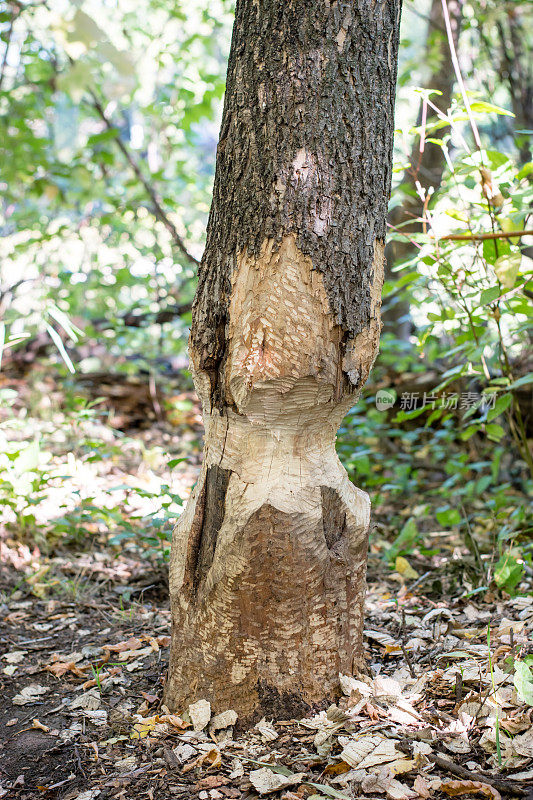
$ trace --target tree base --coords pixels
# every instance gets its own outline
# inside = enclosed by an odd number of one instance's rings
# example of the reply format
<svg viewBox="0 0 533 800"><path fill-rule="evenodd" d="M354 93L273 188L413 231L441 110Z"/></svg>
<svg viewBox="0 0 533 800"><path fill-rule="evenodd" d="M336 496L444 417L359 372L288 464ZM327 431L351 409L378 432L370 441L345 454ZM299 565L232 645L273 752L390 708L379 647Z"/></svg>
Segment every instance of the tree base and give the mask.
<svg viewBox="0 0 533 800"><path fill-rule="evenodd" d="M173 633L169 679L164 702L175 711L183 711L189 703L205 697L218 712L232 707L243 721L250 722L266 715L295 717L326 698L333 700L339 695L338 672L349 673L361 666L362 643L361 639L369 512L369 497L352 486L332 447L329 456L323 451L320 472L330 476L329 484L299 486L299 492L292 491L290 475L278 474L276 483L260 487L242 480L237 473L212 465L205 468L175 535L181 545L180 568L171 570Z"/></svg>
<svg viewBox="0 0 533 800"><path fill-rule="evenodd" d="M233 280L224 364L224 403L216 404L213 389L216 382L203 361L202 350L190 347L195 384L203 404L206 433L203 472L174 533L170 574L173 634L165 703L178 713L198 699L208 699L216 711L235 710L243 722L265 715L291 716L340 693L338 673L349 673L361 665L364 590L370 505L368 496L352 485L335 452L335 433L366 377L376 352L379 333L379 291L382 273L382 248L376 250L376 278L372 293L373 322L353 340L345 340L330 311L321 275L297 247L292 235L278 245L268 240L258 258L242 254Z"/></svg>

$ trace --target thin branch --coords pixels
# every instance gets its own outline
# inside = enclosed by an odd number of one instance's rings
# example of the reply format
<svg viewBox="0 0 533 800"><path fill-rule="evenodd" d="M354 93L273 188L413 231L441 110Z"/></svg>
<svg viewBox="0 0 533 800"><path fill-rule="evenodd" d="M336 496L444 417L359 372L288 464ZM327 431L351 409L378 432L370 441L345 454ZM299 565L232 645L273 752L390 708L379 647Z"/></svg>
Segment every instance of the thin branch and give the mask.
<svg viewBox="0 0 533 800"><path fill-rule="evenodd" d="M173 305L158 311L159 312L136 313L132 311L127 312L119 317L120 322L125 326L138 328L143 327L144 323L157 324L163 324L171 321L191 311L192 307L192 303L184 303L177 305ZM96 319L89 319L88 323L97 330L113 329L115 324L106 318L98 318Z"/></svg>
<svg viewBox="0 0 533 800"><path fill-rule="evenodd" d="M521 237L530 235L533 236L533 229L523 229L518 231L502 232L474 233L470 234L451 234L439 238L440 241L481 241L499 239L507 239L517 237Z"/></svg>
<svg viewBox="0 0 533 800"><path fill-rule="evenodd" d="M447 4L447 0L442 0L442 4L446 29L452 62L463 99L473 134L476 145L481 152L482 147L478 129L471 110L470 104L461 72L454 40L449 12Z"/></svg>
<svg viewBox="0 0 533 800"><path fill-rule="evenodd" d="M200 265L200 261L189 252L182 238L164 210L158 197L153 187L147 180L135 159L122 138L119 130L106 115L103 106L94 92L89 89L88 93L92 101L92 105L104 123L107 130L114 133L116 143L122 154L147 193L151 201L154 215L166 228L169 232L175 245L190 263L197 267ZM54 54L49 54L56 73L58 72L58 66ZM67 54L67 58L70 65L75 63L73 58Z"/></svg>
<svg viewBox="0 0 533 800"><path fill-rule="evenodd" d="M118 147L136 176L143 186L151 201L156 218L164 225L170 234L175 245L192 265L199 266L200 262L188 250L182 238L179 234L176 228L165 212L157 195L154 189L145 177L138 164L121 137L118 129L106 115L101 103L93 92L89 90L89 94L92 100L92 104L108 130L115 134L115 140Z"/></svg>
<svg viewBox="0 0 533 800"><path fill-rule="evenodd" d="M460 765L453 762L439 754L432 753L427 756L428 759L441 768L462 779L478 781L489 784L501 792L517 796L527 796L528 792L525 786L511 779L500 779L483 771L475 772L471 771Z"/></svg>

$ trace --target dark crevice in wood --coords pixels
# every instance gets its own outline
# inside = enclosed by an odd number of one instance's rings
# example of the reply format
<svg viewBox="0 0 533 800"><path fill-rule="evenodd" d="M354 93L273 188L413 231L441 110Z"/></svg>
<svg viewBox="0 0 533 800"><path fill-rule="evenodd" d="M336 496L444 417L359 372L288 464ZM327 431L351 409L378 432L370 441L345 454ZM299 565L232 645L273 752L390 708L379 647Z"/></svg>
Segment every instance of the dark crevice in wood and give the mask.
<svg viewBox="0 0 533 800"><path fill-rule="evenodd" d="M224 469L214 464L207 470L204 488L203 518L198 545L197 556L194 577L194 588L197 588L205 577L213 561L216 544L217 536L224 519L226 494L231 474L231 470Z"/></svg>
<svg viewBox="0 0 533 800"><path fill-rule="evenodd" d="M322 518L324 534L328 549L333 549L335 544L341 539L346 528L346 513L344 504L336 491L329 487L321 487L322 509Z"/></svg>
<svg viewBox="0 0 533 800"><path fill-rule="evenodd" d="M194 585L194 579L201 541L204 517L206 489L206 480L201 486L196 503L194 516L188 536L183 583L183 590L185 594L190 596Z"/></svg>

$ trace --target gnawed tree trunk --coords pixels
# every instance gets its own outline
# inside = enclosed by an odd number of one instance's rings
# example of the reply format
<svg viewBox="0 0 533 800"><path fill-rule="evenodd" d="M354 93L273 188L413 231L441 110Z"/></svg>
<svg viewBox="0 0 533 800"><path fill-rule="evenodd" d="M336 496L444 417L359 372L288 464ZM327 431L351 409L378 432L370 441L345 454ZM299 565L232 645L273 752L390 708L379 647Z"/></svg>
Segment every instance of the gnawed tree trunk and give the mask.
<svg viewBox="0 0 533 800"><path fill-rule="evenodd" d="M352 486L335 452L335 432L367 378L378 348L386 208L390 188L394 98L400 0L238 0L207 243L201 266L190 341L191 367L204 412L205 442L203 470L174 535L170 572L173 630L166 703L175 710L204 697L218 710L234 708L245 721L264 713L290 715L338 692L338 671L351 672L362 655L362 621L369 510L369 496Z"/></svg>

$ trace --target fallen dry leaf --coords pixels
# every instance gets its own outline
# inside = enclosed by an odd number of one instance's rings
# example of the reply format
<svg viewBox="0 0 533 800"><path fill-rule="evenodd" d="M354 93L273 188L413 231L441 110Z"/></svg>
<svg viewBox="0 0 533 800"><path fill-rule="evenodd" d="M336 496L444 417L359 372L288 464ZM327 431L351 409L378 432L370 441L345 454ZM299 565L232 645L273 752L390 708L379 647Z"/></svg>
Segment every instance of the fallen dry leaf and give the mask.
<svg viewBox="0 0 533 800"><path fill-rule="evenodd" d="M78 667L75 661L66 662L56 661L56 662L45 667L45 670L50 672L58 678L64 676L68 671L77 677L86 677L85 672L90 668L90 664L83 667Z"/></svg>
<svg viewBox="0 0 533 800"><path fill-rule="evenodd" d="M431 795L431 791L429 787L428 783L425 778L421 775L417 775L414 782L413 789L417 792L420 797L425 798L429 798Z"/></svg>
<svg viewBox="0 0 533 800"><path fill-rule="evenodd" d="M509 774L508 777L513 780L522 780L520 781L529 780L533 780L533 768L528 770L527 770L516 773Z"/></svg>
<svg viewBox="0 0 533 800"><path fill-rule="evenodd" d="M93 711L100 708L101 702L100 694L96 688L93 688L73 700L70 705L70 710L79 709L89 711Z"/></svg>
<svg viewBox="0 0 533 800"><path fill-rule="evenodd" d="M413 759L401 758L396 761L392 762L389 767L393 775L397 775L409 773L418 767L418 762Z"/></svg>
<svg viewBox="0 0 533 800"><path fill-rule="evenodd" d="M276 792L281 789L300 784L305 778L305 773L299 773L288 776L282 775L273 771L266 767L264 767L250 772L249 778L255 790L262 796Z"/></svg>
<svg viewBox="0 0 533 800"><path fill-rule="evenodd" d="M115 761L115 766L118 770L122 771L126 771L132 769L136 767L137 763L135 756L129 756L116 762Z"/></svg>
<svg viewBox="0 0 533 800"><path fill-rule="evenodd" d="M165 714L155 719L162 723L166 723L171 726L182 730L189 727L190 723L188 723L181 719L178 715L170 714Z"/></svg>
<svg viewBox="0 0 533 800"><path fill-rule="evenodd" d="M372 641L377 643L382 646L387 654L401 653L402 651L401 645L389 634L383 631L369 630L364 630L364 635ZM405 649L409 649L408 645Z"/></svg>
<svg viewBox="0 0 533 800"><path fill-rule="evenodd" d="M407 580L413 580L419 577L419 573L411 566L407 559L401 556L398 556L395 561L395 568L397 573Z"/></svg>
<svg viewBox="0 0 533 800"><path fill-rule="evenodd" d="M153 715L155 716L144 718L136 722L133 726L130 732L130 739L141 739L147 737L155 728L160 719L158 715Z"/></svg>
<svg viewBox="0 0 533 800"><path fill-rule="evenodd" d="M196 749L187 743L181 743L172 750L174 754L180 763L184 763L197 753Z"/></svg>
<svg viewBox="0 0 533 800"><path fill-rule="evenodd" d="M209 766L215 769L221 767L221 754L219 748L215 746L211 746L206 751L202 753L193 761L189 764L186 764L183 768L184 773L189 771L198 766L202 766L207 762Z"/></svg>
<svg viewBox="0 0 533 800"><path fill-rule="evenodd" d="M266 742L273 741L278 738L278 734L273 725L265 720L264 718L254 726L256 730L258 730L261 735L263 741Z"/></svg>
<svg viewBox="0 0 533 800"><path fill-rule="evenodd" d="M365 794L378 793L385 793L390 800L409 800L416 797L416 793L406 785L395 779L391 772L390 765L386 765L378 770L367 773L363 778L361 785L361 789Z"/></svg>
<svg viewBox="0 0 533 800"><path fill-rule="evenodd" d="M104 710L83 710L81 713L95 725L100 726L107 724L107 712Z"/></svg>
<svg viewBox="0 0 533 800"><path fill-rule="evenodd" d="M237 721L238 715L234 710L228 710L217 715L212 718L209 724L209 732L214 733L219 730L223 730L229 727L233 727Z"/></svg>
<svg viewBox="0 0 533 800"><path fill-rule="evenodd" d="M190 704L188 710L194 731L202 731L208 724L211 718L211 707L209 702L204 699L200 699L196 703Z"/></svg>
<svg viewBox="0 0 533 800"><path fill-rule="evenodd" d="M152 704L156 703L159 699L157 695L152 694L142 691L141 692L141 696L148 702L146 703Z"/></svg>
<svg viewBox="0 0 533 800"><path fill-rule="evenodd" d="M30 684L22 689L21 692L13 697L12 702L15 705L23 705L35 702L49 690L45 687L35 684Z"/></svg>
<svg viewBox="0 0 533 800"><path fill-rule="evenodd" d="M24 661L27 651L25 650L21 650L17 651L12 651L5 654L2 657L7 663L13 665L18 664Z"/></svg>
<svg viewBox="0 0 533 800"><path fill-rule="evenodd" d="M81 793L75 796L74 800L94 800L101 794L101 790L97 789L91 789L93 790L88 790Z"/></svg>
<svg viewBox="0 0 533 800"><path fill-rule="evenodd" d="M120 642L115 645L103 645L103 649L111 652L122 653L126 651L130 651L137 650L142 647L142 641L135 637L133 637L125 641Z"/></svg>
<svg viewBox="0 0 533 800"><path fill-rule="evenodd" d="M395 760L403 755L396 750L394 741L379 735L363 736L356 739L346 740L343 741L343 749L341 753L341 759L353 768L362 769L368 769L373 766Z"/></svg>
<svg viewBox="0 0 533 800"><path fill-rule="evenodd" d="M216 775L211 775L203 778L198 781L196 785L196 790L205 790L218 788L220 786L228 784L230 782L228 778L224 776Z"/></svg>
<svg viewBox="0 0 533 800"><path fill-rule="evenodd" d="M450 780L441 783L440 789L451 797L455 797L467 794L482 794L494 800L501 800L501 794L493 787L488 784L477 781L463 780Z"/></svg>
<svg viewBox="0 0 533 800"><path fill-rule="evenodd" d="M350 697L353 692L359 693L360 695L369 697L372 693L372 690L370 686L362 681L356 679L352 676L348 675L344 675L340 673L339 678L341 689L344 695Z"/></svg>
<svg viewBox="0 0 533 800"><path fill-rule="evenodd" d="M329 763L324 770L324 774L333 776L340 775L344 774L350 770L350 766L344 761L340 761L336 763Z"/></svg>
<svg viewBox="0 0 533 800"><path fill-rule="evenodd" d="M512 739L512 746L515 752L522 756L533 758L533 729L531 729L523 734L516 736Z"/></svg>

